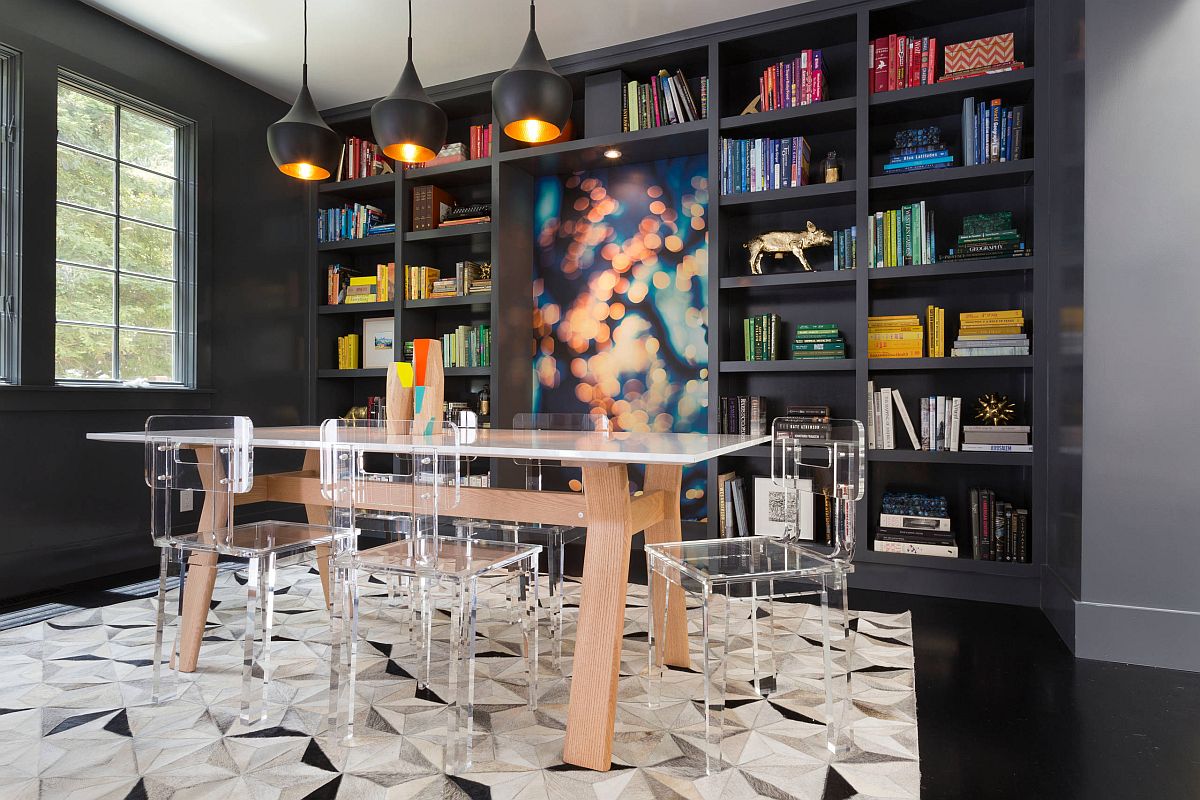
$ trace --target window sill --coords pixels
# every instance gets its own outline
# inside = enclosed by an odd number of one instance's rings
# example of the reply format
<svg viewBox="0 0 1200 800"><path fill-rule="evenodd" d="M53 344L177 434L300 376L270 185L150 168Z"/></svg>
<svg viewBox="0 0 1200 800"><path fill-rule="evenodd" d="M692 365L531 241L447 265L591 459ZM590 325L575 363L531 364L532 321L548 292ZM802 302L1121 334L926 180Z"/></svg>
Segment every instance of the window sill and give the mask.
<svg viewBox="0 0 1200 800"><path fill-rule="evenodd" d="M214 390L202 388L191 389L174 387L152 388L133 388L117 386L10 385L0 385L0 413L12 411L107 411L152 410L204 411L212 407Z"/></svg>

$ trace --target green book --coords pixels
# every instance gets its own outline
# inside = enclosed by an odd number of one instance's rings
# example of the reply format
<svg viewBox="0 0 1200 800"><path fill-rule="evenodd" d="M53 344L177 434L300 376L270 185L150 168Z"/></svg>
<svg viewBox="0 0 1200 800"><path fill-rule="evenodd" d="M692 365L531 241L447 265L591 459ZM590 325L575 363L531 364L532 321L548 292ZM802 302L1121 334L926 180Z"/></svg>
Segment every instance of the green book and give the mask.
<svg viewBox="0 0 1200 800"><path fill-rule="evenodd" d="M794 345L799 344L808 344L834 342L840 342L844 341L840 335L837 336L832 335L828 336L812 336L796 337L793 342Z"/></svg>
<svg viewBox="0 0 1200 800"><path fill-rule="evenodd" d="M792 352L841 351L845 351L845 345L841 342L835 343L792 344Z"/></svg>
<svg viewBox="0 0 1200 800"><path fill-rule="evenodd" d="M809 333L819 331L824 331L831 330L836 332L840 329L836 325L827 323L816 323L814 324L797 324L795 327L798 336L801 332Z"/></svg>
<svg viewBox="0 0 1200 800"><path fill-rule="evenodd" d="M824 360L845 359L845 353L836 354L828 353L792 353L792 360Z"/></svg>

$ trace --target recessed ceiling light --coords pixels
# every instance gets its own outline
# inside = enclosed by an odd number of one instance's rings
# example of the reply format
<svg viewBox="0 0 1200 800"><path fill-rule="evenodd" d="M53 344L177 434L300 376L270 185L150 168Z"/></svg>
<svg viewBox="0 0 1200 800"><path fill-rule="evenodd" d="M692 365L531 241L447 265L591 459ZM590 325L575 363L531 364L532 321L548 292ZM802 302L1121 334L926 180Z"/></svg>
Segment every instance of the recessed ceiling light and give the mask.
<svg viewBox="0 0 1200 800"><path fill-rule="evenodd" d="M603 155L607 158L611 159L615 159L620 158L622 154L621 151L615 148L609 148L604 151Z"/></svg>

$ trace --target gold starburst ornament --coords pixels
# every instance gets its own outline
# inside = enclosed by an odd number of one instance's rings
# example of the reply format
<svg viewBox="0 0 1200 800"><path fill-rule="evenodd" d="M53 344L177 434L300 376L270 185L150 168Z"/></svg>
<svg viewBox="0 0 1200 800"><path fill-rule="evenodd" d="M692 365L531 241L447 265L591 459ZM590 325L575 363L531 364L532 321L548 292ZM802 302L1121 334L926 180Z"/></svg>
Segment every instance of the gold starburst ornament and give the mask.
<svg viewBox="0 0 1200 800"><path fill-rule="evenodd" d="M990 393L979 397L976 401L976 419L983 424L989 424L996 426L1008 424L1015 418L1015 404L1009 401L1007 396Z"/></svg>

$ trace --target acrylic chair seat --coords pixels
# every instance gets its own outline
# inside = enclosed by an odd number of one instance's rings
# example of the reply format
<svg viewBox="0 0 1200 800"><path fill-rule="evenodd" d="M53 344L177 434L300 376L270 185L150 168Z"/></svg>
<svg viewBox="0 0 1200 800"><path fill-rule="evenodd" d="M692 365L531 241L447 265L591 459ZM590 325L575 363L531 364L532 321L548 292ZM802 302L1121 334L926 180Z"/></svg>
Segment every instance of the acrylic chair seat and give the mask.
<svg viewBox="0 0 1200 800"><path fill-rule="evenodd" d="M332 528L310 524L281 521L260 521L235 525L232 529L220 533L202 532L174 535L159 542L159 546L180 548L184 550L212 552L238 558L262 557L270 553L281 559L313 549L317 545L330 543L332 538Z"/></svg>

